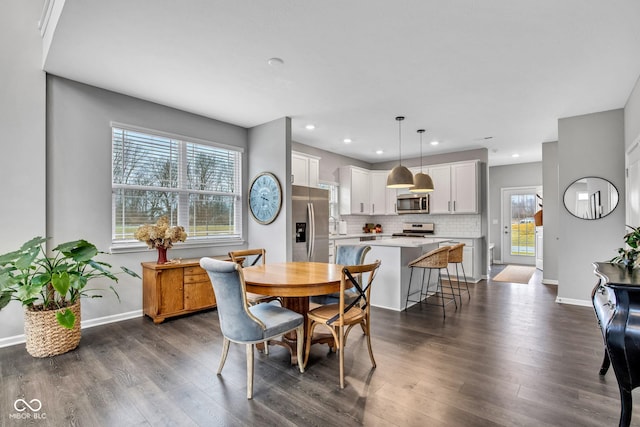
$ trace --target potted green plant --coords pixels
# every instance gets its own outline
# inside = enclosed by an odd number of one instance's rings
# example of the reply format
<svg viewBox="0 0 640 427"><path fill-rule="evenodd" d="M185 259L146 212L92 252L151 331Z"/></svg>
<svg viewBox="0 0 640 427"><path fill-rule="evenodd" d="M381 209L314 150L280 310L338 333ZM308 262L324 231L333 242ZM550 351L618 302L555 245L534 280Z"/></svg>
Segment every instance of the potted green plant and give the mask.
<svg viewBox="0 0 640 427"><path fill-rule="evenodd" d="M18 250L0 255L0 310L8 305L11 300L20 301L25 309L25 331L27 352L36 357L44 357L63 353L77 347L80 339L80 297L102 297L98 290L86 288L91 280L101 278L115 282L119 279L111 270L111 265L94 259L101 252L91 243L85 240L76 240L60 244L51 250L51 256L46 253L44 245L47 239L42 237L35 237L22 245ZM140 278L138 274L121 266L122 271L134 277ZM110 289L119 297L115 289L110 285Z"/></svg>
<svg viewBox="0 0 640 427"><path fill-rule="evenodd" d="M627 246L623 248L618 248L618 255L611 260L612 263L616 263L624 265L630 270L639 267L640 257L640 251L639 247L640 243L640 226L638 228L626 225L632 230L623 237L623 238Z"/></svg>

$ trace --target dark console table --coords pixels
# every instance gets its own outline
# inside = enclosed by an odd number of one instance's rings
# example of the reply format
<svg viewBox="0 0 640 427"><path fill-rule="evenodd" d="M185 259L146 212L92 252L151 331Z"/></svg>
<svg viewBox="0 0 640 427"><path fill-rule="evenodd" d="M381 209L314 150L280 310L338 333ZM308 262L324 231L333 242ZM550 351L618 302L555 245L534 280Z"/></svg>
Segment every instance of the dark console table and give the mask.
<svg viewBox="0 0 640 427"><path fill-rule="evenodd" d="M618 383L621 397L621 413L619 425L626 427L630 425L632 410L632 390L640 384L640 270L629 270L619 264L603 263L594 263L596 274L599 280L592 292L592 300L597 318L604 338L605 348L604 358L599 374L605 375L610 365L612 366Z"/></svg>

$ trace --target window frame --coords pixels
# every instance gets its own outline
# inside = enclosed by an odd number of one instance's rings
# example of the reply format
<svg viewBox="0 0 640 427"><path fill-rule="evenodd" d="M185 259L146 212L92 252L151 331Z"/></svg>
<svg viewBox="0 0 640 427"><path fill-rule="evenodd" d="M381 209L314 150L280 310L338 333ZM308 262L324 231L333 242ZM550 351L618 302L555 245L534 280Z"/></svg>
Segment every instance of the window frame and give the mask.
<svg viewBox="0 0 640 427"><path fill-rule="evenodd" d="M185 242L181 242L173 248L197 248L221 246L239 245L244 243L244 218L246 214L246 207L242 200L244 164L244 148L188 136L116 122L110 122L111 142L111 169L112 173L111 186L112 207L111 220L111 245L110 249L111 253L140 252L149 250L145 243L134 239L115 239L116 215L115 193L116 189L138 189L154 191L160 191L176 193L178 197L177 213L178 217L178 225L189 224L189 207L183 203L193 194L228 195L234 195L238 212L235 216L236 223L234 224L238 233L233 235L188 237ZM177 188L133 185L115 184L113 173L113 137L115 129L140 133L162 138L167 138L179 142L178 169L186 172L187 159L186 152L186 145L190 143L234 152L239 155L235 176L238 186L233 193L197 190L181 187L180 184L187 184L186 179L179 183Z"/></svg>

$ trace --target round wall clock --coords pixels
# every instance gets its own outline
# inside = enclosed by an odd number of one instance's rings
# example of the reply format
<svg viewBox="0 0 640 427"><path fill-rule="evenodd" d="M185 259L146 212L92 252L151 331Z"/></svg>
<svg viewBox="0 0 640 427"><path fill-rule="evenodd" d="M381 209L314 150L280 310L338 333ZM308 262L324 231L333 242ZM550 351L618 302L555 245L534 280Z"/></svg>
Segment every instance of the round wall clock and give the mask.
<svg viewBox="0 0 640 427"><path fill-rule="evenodd" d="M278 179L272 174L268 172L262 172L253 179L249 188L249 210L254 219L261 224L268 224L274 221L277 217L280 211L282 202L282 190Z"/></svg>

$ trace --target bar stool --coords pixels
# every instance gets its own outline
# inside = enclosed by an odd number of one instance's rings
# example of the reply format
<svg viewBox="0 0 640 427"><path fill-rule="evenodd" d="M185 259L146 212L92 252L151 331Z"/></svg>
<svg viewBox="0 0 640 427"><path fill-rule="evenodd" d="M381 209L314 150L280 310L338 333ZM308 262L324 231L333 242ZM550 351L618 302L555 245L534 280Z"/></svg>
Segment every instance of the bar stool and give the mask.
<svg viewBox="0 0 640 427"><path fill-rule="evenodd" d="M448 262L455 264L456 271L457 285L458 296L460 300L460 304L462 304L462 298L461 293L466 291L468 295L468 299L470 300L470 294L467 280L466 275L464 268L463 261L463 249L465 245L464 243L459 243L455 245L449 246L449 258ZM464 289L462 289L461 284L459 273L458 265L460 265L463 273L464 283Z"/></svg>
<svg viewBox="0 0 640 427"><path fill-rule="evenodd" d="M408 265L410 268L410 276L405 305L405 311L407 310L409 302L412 302L429 305L437 305L442 307L443 311L443 317L446 317L445 305L453 301L457 310L457 304L454 291L449 279L449 287L452 293L445 293L443 287L441 270L446 269L448 277L449 247L444 246L431 251L410 262ZM411 292L412 277L415 268L419 268L423 269L420 289ZM437 270L438 276L433 289L431 282L431 274L433 270ZM424 290L425 280L425 270L429 270L427 282L426 291ZM438 299L440 303L431 303L429 300L430 296ZM417 294L419 295L417 300L410 299L410 297Z"/></svg>

